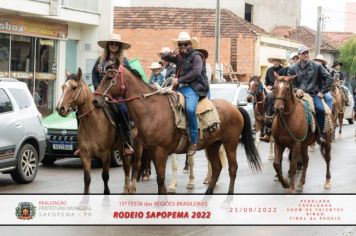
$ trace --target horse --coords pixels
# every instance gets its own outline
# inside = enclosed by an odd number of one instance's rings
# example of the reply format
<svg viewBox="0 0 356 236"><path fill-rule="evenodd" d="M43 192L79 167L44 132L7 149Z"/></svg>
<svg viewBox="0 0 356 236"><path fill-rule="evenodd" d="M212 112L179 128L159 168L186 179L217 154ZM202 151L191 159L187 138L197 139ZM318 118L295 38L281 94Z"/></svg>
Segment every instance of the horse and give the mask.
<svg viewBox="0 0 356 236"><path fill-rule="evenodd" d="M284 188L289 188L288 191L292 194L295 190L302 191L305 183L306 172L308 167L309 158L308 153L308 147L316 141L318 137L318 131L313 132L308 123L307 116L304 106L301 100L297 99L293 91L293 87L292 82L295 76L291 77L279 76L275 74L276 78L274 96L274 107L276 114L273 120L272 131L275 141L275 157L273 165L279 180ZM326 163L326 180L324 186L325 189L331 189L331 178L330 169L331 153L332 131L331 129L326 132L326 143L320 143L320 147L321 153ZM289 148L292 154L291 156L290 169L290 184L282 175L282 159L285 148ZM296 173L297 163L301 156L303 163L303 168L300 182L296 190L294 184L294 178ZM315 123L317 123L315 117L313 117Z"/></svg>
<svg viewBox="0 0 356 236"><path fill-rule="evenodd" d="M121 96L125 98L120 101L125 101L127 106L130 117L133 119L138 129L138 138L147 149L153 154L152 158L157 174L158 194L164 194L168 193L165 186L165 177L166 163L168 155L174 153L181 154L186 153L189 144L185 133L176 127L174 119L174 112L171 107L168 95L163 95L153 91L141 78L135 75L129 70L120 65L119 69L112 69L110 75L103 78L96 92L101 95L110 97L117 96ZM233 195L237 169L236 150L239 143L240 134L242 136L241 140L244 145L248 162L253 170L257 171L261 170L259 154L253 141L252 132L248 113L241 108L237 108L227 101L220 99L211 100L218 112L221 123L218 128L211 130L201 131L204 138L199 140L197 148L207 150L208 158L212 165L212 179L206 191L206 194L212 194L221 171L222 167L219 158L219 149L222 144L224 146L228 160L230 181L228 193ZM180 143L182 138L184 143Z"/></svg>
<svg viewBox="0 0 356 236"><path fill-rule="evenodd" d="M266 130L266 126L265 105L265 101L267 98L267 93L264 87L260 76L252 76L249 81L248 84L248 92L249 94L247 98L248 102L253 102L255 120L255 124L256 136L261 136L266 132L263 130L264 126ZM269 160L274 160L273 143L274 142L273 137L270 138L272 138L269 143L270 143ZM260 143L258 138L256 138L256 139L256 144ZM257 135L258 132L260 132L260 135Z"/></svg>
<svg viewBox="0 0 356 236"><path fill-rule="evenodd" d="M334 134L335 134L337 123L339 123L339 134L343 133L342 132L343 121L346 104L346 102L343 97L343 92L339 80L334 80L330 91L333 98L333 109L332 114L333 114Z"/></svg>
<svg viewBox="0 0 356 236"><path fill-rule="evenodd" d="M117 145L120 149L122 145L118 145L118 136L116 132L116 128L112 124L102 108L98 106L98 102L93 94L89 89L82 79L82 72L79 67L76 74L67 74L67 80L62 87L62 94L56 108L58 113L64 118L77 108L79 113L78 118L81 120L78 128L78 141L81 152L80 157L84 171L84 194L89 194L90 190L91 175L90 174L92 157L96 157L100 159L102 163L102 177L104 184L104 194L110 194L110 190L108 185L109 175L109 169L111 161L111 154ZM130 186L130 158L124 156L123 160L125 176L125 180L124 193L135 192L136 188L136 180L134 177ZM139 173L134 173L133 176L137 175Z"/></svg>

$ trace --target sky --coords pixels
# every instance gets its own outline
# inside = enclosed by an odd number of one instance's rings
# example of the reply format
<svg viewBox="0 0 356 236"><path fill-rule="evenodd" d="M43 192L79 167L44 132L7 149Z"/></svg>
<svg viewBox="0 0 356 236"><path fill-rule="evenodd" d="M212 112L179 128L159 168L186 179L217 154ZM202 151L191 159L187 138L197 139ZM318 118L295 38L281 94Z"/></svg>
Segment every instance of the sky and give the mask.
<svg viewBox="0 0 356 236"><path fill-rule="evenodd" d="M325 26L324 31L344 31L344 22L345 12L347 12L347 9L345 9L345 2L356 2L356 0L302 0L301 20L301 24L309 27L316 30L317 22L317 7L322 6L325 19ZM349 12L345 14L356 14L356 12L353 13Z"/></svg>

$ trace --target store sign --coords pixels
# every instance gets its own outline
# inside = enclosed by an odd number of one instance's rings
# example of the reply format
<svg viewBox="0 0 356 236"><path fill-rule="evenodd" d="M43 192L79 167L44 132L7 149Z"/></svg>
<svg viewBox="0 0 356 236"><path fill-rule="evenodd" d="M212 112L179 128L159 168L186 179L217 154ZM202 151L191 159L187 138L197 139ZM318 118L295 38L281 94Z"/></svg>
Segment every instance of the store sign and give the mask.
<svg viewBox="0 0 356 236"><path fill-rule="evenodd" d="M66 39L68 36L68 24L60 24L51 22L47 22L29 19L13 16L0 16L0 32L17 34L18 35L22 35L40 37L46 37L60 39Z"/></svg>

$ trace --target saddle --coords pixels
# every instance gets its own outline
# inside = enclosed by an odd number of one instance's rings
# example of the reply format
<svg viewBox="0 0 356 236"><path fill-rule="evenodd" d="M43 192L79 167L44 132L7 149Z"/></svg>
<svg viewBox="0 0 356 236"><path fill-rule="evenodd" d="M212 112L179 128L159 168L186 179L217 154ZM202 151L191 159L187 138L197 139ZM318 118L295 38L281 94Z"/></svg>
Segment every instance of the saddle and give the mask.
<svg viewBox="0 0 356 236"><path fill-rule="evenodd" d="M302 100L304 104L304 108L307 115L306 115L308 123L311 128L311 129L314 134L316 127L316 120L312 118L312 116L316 117L316 113L313 98L308 93L304 93ZM325 123L323 129L324 133L328 131L333 128L332 117L332 112L329 107L323 99L322 100L323 105L325 112Z"/></svg>
<svg viewBox="0 0 356 236"><path fill-rule="evenodd" d="M203 98L198 102L197 109L198 127L199 135L200 139L203 139L203 131L211 131L219 127L220 121L219 115L215 106L208 98ZM175 119L175 123L178 129L184 130L184 131L188 130L188 127L185 114L185 99L182 93L176 92L168 95L171 107L174 113Z"/></svg>

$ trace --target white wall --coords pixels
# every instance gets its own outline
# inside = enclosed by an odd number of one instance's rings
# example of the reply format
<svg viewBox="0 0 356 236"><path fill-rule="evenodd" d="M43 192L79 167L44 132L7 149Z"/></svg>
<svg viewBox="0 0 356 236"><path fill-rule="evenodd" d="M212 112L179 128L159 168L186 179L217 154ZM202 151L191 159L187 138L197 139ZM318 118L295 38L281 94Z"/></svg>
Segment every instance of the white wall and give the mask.
<svg viewBox="0 0 356 236"><path fill-rule="evenodd" d="M297 20L300 20L301 0L226 0L220 0L220 7L230 10L240 17L244 18L245 8L245 2L254 5L253 19L253 23L269 32L277 25L287 25L295 28ZM191 1L183 0L130 0L130 5L134 7L140 7L138 6L146 7L150 6L157 7L170 7L193 8L216 8L216 0L195 0ZM114 3L120 6L120 0L119 0ZM127 2L125 2L125 6L128 6Z"/></svg>

